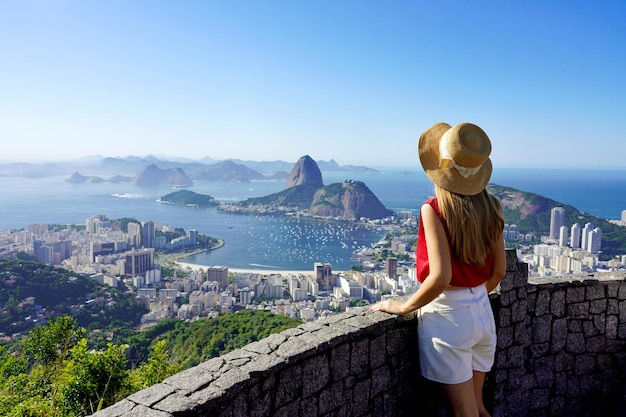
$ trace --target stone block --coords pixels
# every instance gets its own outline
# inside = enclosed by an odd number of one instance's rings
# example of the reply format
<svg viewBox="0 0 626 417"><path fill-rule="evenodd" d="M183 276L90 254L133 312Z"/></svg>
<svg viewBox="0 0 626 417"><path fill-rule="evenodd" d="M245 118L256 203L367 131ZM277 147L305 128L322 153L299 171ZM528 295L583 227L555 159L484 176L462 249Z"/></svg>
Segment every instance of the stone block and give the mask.
<svg viewBox="0 0 626 417"><path fill-rule="evenodd" d="M535 343L540 343L538 344L549 342L552 330L552 316L547 314L532 318L532 326L531 324L532 335L531 340Z"/></svg>
<svg viewBox="0 0 626 417"><path fill-rule="evenodd" d="M192 393L189 397L193 402L199 404L200 408L204 409L211 408L215 405L219 403L222 399L225 393L225 391L215 386L210 385L205 388Z"/></svg>
<svg viewBox="0 0 626 417"><path fill-rule="evenodd" d="M532 410L534 410L547 409L550 405L550 390L545 388L540 389L534 389L531 391L530 398L531 399L530 404Z"/></svg>
<svg viewBox="0 0 626 417"><path fill-rule="evenodd" d="M370 345L370 363L372 368L377 368L385 364L386 358L387 357L386 334L383 334L371 340Z"/></svg>
<svg viewBox="0 0 626 417"><path fill-rule="evenodd" d="M567 391L567 385L568 373L566 372L557 372L555 376L555 382L553 390L556 397L561 396L562 396L566 395Z"/></svg>
<svg viewBox="0 0 626 417"><path fill-rule="evenodd" d="M128 398L130 401L149 407L171 394L176 390L173 387L167 384L159 383L130 395Z"/></svg>
<svg viewBox="0 0 626 417"><path fill-rule="evenodd" d="M414 325L397 329L391 329L386 332L386 351L387 355L394 356L408 349L417 348L417 331L416 324L414 321Z"/></svg>
<svg viewBox="0 0 626 417"><path fill-rule="evenodd" d="M272 417L291 417L299 415L300 407L300 402L298 399L286 404L275 410Z"/></svg>
<svg viewBox="0 0 626 417"><path fill-rule="evenodd" d="M566 351L570 353L581 353L585 352L585 342L584 337L582 333L569 333L567 337L566 347Z"/></svg>
<svg viewBox="0 0 626 417"><path fill-rule="evenodd" d="M350 358L350 373L353 375L357 375L363 372L367 371L369 364L369 339L363 339L365 340L356 341L352 343Z"/></svg>
<svg viewBox="0 0 626 417"><path fill-rule="evenodd" d="M578 319L574 319L568 318L568 328L569 332L580 333L583 331L582 328L582 321Z"/></svg>
<svg viewBox="0 0 626 417"><path fill-rule="evenodd" d="M550 309L552 314L557 317L563 317L565 314L565 305L566 307L565 298L565 291L560 290L552 293L550 301Z"/></svg>
<svg viewBox="0 0 626 417"><path fill-rule="evenodd" d="M614 315L610 315L606 317L606 320L605 335L607 339L616 339L618 334L618 326L619 324L618 317Z"/></svg>
<svg viewBox="0 0 626 417"><path fill-rule="evenodd" d="M124 399L108 407L93 414L91 417L119 417L127 415L137 404L127 399Z"/></svg>
<svg viewBox="0 0 626 417"><path fill-rule="evenodd" d="M304 398L308 397L320 390L329 383L330 377L330 371L328 357L325 355L319 355L309 359L302 364L302 394Z"/></svg>
<svg viewBox="0 0 626 417"><path fill-rule="evenodd" d="M267 416L270 409L271 409L272 399L271 390L264 391L259 391L258 395L253 396L249 396L249 402L248 406L250 417L263 417Z"/></svg>
<svg viewBox="0 0 626 417"><path fill-rule="evenodd" d="M369 379L363 379L355 382L352 393L352 409L353 415L358 416L365 414L369 410L370 404L370 386L374 383Z"/></svg>
<svg viewBox="0 0 626 417"><path fill-rule="evenodd" d="M536 359L544 357L550 350L550 344L548 343L543 343L539 344L535 343L530 346L531 358Z"/></svg>
<svg viewBox="0 0 626 417"><path fill-rule="evenodd" d="M196 366L195 368L198 368L208 372L221 372L226 365L225 361L221 357L216 357L202 363ZM189 368L192 369L194 368Z"/></svg>
<svg viewBox="0 0 626 417"><path fill-rule="evenodd" d="M579 303L585 301L585 288L582 283L574 282L570 282L571 285L567 287L566 294L566 301L568 304L575 303Z"/></svg>
<svg viewBox="0 0 626 417"><path fill-rule="evenodd" d="M514 343L518 345L525 345L529 344L530 335L525 322L519 322L514 325Z"/></svg>
<svg viewBox="0 0 626 417"><path fill-rule="evenodd" d="M604 283L605 288L606 298L611 299L617 299L618 297L618 292L620 284L622 280L622 279L618 280L613 280L605 282Z"/></svg>
<svg viewBox="0 0 626 417"><path fill-rule="evenodd" d="M618 306L619 310L619 316L620 322L625 323L626 321L626 301L621 301L621 298Z"/></svg>
<svg viewBox="0 0 626 417"><path fill-rule="evenodd" d="M498 328L505 328L511 325L511 312L510 308L500 308L497 313L496 318L496 324ZM495 311L494 309L494 313L495 315Z"/></svg>
<svg viewBox="0 0 626 417"><path fill-rule="evenodd" d="M568 331L567 326L567 320L564 318L556 318L552 323L552 328L551 337L552 345L551 349L553 353L559 352L565 348L566 340L566 336Z"/></svg>
<svg viewBox="0 0 626 417"><path fill-rule="evenodd" d="M568 304L567 309L567 314L568 318L581 318L585 319L590 317L590 313L589 302L585 301L583 302L575 302Z"/></svg>
<svg viewBox="0 0 626 417"><path fill-rule="evenodd" d="M200 367L194 367L180 372L169 377L163 381L163 384L167 384L175 389L183 391L186 395L202 389L208 386L215 378L215 374Z"/></svg>
<svg viewBox="0 0 626 417"><path fill-rule="evenodd" d="M318 410L318 402L319 402L317 397L312 397L308 398L304 398L300 400L298 417L319 417Z"/></svg>
<svg viewBox="0 0 626 417"><path fill-rule="evenodd" d="M128 412L124 414L124 417L173 417L172 414L162 411L157 410L147 407L143 405L138 405L132 409Z"/></svg>
<svg viewBox="0 0 626 417"><path fill-rule="evenodd" d="M534 361L533 367L534 387L539 388L548 388L552 386L554 382L555 378L555 363L553 357L544 358Z"/></svg>
<svg viewBox="0 0 626 417"><path fill-rule="evenodd" d="M507 327L501 327L497 329L497 350L505 349L512 345L513 345L513 328L509 326Z"/></svg>
<svg viewBox="0 0 626 417"><path fill-rule="evenodd" d="M600 283L602 282L587 280L589 281L585 281L586 287L585 285L586 291L586 299L591 300L606 299L606 287L605 283Z"/></svg>
<svg viewBox="0 0 626 417"><path fill-rule="evenodd" d="M371 396L374 397L379 395L389 389L393 386L390 370L386 367L380 367L372 371L371 378Z"/></svg>
<svg viewBox="0 0 626 417"><path fill-rule="evenodd" d="M285 359L289 363L293 363L313 355L316 350L316 346L303 338L295 337L291 337L284 342L284 343L280 345L276 352L281 357Z"/></svg>
<svg viewBox="0 0 626 417"><path fill-rule="evenodd" d="M587 338L595 336L599 334L604 331L604 326L605 328L603 317L595 316L590 320L586 320L581 322L582 327L583 331L583 335ZM595 321L599 322L597 327Z"/></svg>
<svg viewBox="0 0 626 417"><path fill-rule="evenodd" d="M305 332L299 325L298 327L292 328L287 329L281 332L280 334L289 338L303 334Z"/></svg>
<svg viewBox="0 0 626 417"><path fill-rule="evenodd" d="M529 311L534 311L535 315L539 316L550 312L550 303L551 301L550 292L546 290L538 291L536 303L535 308ZM530 309L530 304L529 307Z"/></svg>
<svg viewBox="0 0 626 417"><path fill-rule="evenodd" d="M559 416L564 415L566 403L566 399L562 396L552 396L550 399L550 406L549 410L550 414L549 415L555 416Z"/></svg>
<svg viewBox="0 0 626 417"><path fill-rule="evenodd" d="M560 373L567 371L573 370L575 362L575 355L569 353L563 352L559 352L555 357L555 372Z"/></svg>
<svg viewBox="0 0 626 417"><path fill-rule="evenodd" d="M343 403L351 400L351 386L349 394L345 390L342 381L339 381L326 388L320 393L319 402L319 415L324 415L328 413L332 410L340 408Z"/></svg>
<svg viewBox="0 0 626 417"><path fill-rule="evenodd" d="M335 347L331 350L330 369L330 375L333 382L342 380L350 374L350 355L351 349L349 343L345 343Z"/></svg>
<svg viewBox="0 0 626 417"><path fill-rule="evenodd" d="M276 397L275 400L275 407L279 408L302 396L302 369L301 365L295 364L281 370L278 376Z"/></svg>
<svg viewBox="0 0 626 417"><path fill-rule="evenodd" d="M217 378L211 385L221 389L225 391L235 391L245 386L250 386L253 382L250 377L250 373L246 372L240 368L234 368L225 372Z"/></svg>
<svg viewBox="0 0 626 417"><path fill-rule="evenodd" d="M575 363L575 371L576 375L582 375L594 371L596 366L596 356L592 354L585 354L576 356Z"/></svg>
<svg viewBox="0 0 626 417"><path fill-rule="evenodd" d="M608 300L604 298L599 300L594 300L589 303L589 313L594 314L602 314L607 312L607 308Z"/></svg>
<svg viewBox="0 0 626 417"><path fill-rule="evenodd" d="M622 280L619 285L617 296L617 298L621 301L626 300L626 281Z"/></svg>
<svg viewBox="0 0 626 417"><path fill-rule="evenodd" d="M528 310L526 300L518 300L512 303L511 308L511 318L513 323L523 323L526 319L528 314Z"/></svg>
<svg viewBox="0 0 626 417"><path fill-rule="evenodd" d="M596 353L600 353L605 351L606 349L606 339L602 336L595 336L587 339L587 352Z"/></svg>

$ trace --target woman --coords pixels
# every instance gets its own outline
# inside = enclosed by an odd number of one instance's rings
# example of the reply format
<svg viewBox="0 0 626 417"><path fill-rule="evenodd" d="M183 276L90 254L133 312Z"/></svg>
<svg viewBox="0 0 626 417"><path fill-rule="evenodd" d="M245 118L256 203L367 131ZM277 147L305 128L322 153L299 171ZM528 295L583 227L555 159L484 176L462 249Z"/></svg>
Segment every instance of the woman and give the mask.
<svg viewBox="0 0 626 417"><path fill-rule="evenodd" d="M416 258L417 277L421 284L418 290L404 303L394 300L388 300L372 305L371 310L403 315L419 309L418 334L421 372L424 377L441 384L455 416L490 416L483 403L482 392L486 373L493 365L496 342L495 323L488 296L505 275L506 267L503 234L504 223L499 202L485 190L492 172L490 140L481 128L468 122L452 126L438 122L421 135L418 145L418 153L422 167L435 186L435 197L428 200L421 206Z"/></svg>

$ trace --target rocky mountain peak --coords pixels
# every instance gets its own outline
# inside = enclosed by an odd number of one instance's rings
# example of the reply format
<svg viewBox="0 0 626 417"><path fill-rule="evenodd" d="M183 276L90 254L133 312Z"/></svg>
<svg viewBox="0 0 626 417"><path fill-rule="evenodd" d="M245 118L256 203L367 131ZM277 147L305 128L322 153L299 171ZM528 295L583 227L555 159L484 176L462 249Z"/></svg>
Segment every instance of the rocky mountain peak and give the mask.
<svg viewBox="0 0 626 417"><path fill-rule="evenodd" d="M290 188L294 186L305 184L315 186L322 187L323 183L321 171L315 161L310 156L306 155L298 160L292 170L287 180L286 188Z"/></svg>

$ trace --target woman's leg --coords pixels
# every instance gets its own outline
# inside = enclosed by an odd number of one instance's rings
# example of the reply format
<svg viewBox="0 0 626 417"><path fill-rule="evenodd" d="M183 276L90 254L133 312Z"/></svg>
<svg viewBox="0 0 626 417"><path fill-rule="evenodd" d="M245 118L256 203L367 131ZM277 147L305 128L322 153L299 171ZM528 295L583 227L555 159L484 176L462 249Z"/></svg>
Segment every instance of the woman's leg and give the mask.
<svg viewBox="0 0 626 417"><path fill-rule="evenodd" d="M453 416L458 417L492 417L486 409L483 402L482 392L485 379L485 372L473 371L473 378L468 381L458 384L442 384L443 390L447 398L451 408Z"/></svg>
<svg viewBox="0 0 626 417"><path fill-rule="evenodd" d="M480 417L478 405L476 400L474 380L470 379L471 380L458 384L442 384L443 390L448 400L452 413L453 417Z"/></svg>
<svg viewBox="0 0 626 417"><path fill-rule="evenodd" d="M486 373L478 371L473 371L473 375L474 389L476 400L480 417L491 417L491 414L487 410L484 405L483 400L483 389Z"/></svg>

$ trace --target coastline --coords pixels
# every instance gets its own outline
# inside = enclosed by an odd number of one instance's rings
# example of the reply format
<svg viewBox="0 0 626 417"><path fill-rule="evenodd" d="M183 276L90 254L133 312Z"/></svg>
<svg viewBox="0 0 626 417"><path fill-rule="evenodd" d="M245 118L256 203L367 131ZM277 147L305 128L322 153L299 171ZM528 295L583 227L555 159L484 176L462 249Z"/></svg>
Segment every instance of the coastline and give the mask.
<svg viewBox="0 0 626 417"><path fill-rule="evenodd" d="M289 275L287 276L296 275L296 276L303 275L308 275L313 276L315 271L309 270L269 270L251 269L231 268L227 266L229 273L242 274L256 274L265 276L274 275ZM175 261L176 265L184 269L190 268L193 271L201 271L205 270L211 266L188 263L180 261ZM342 272L340 271L332 271L335 272Z"/></svg>

